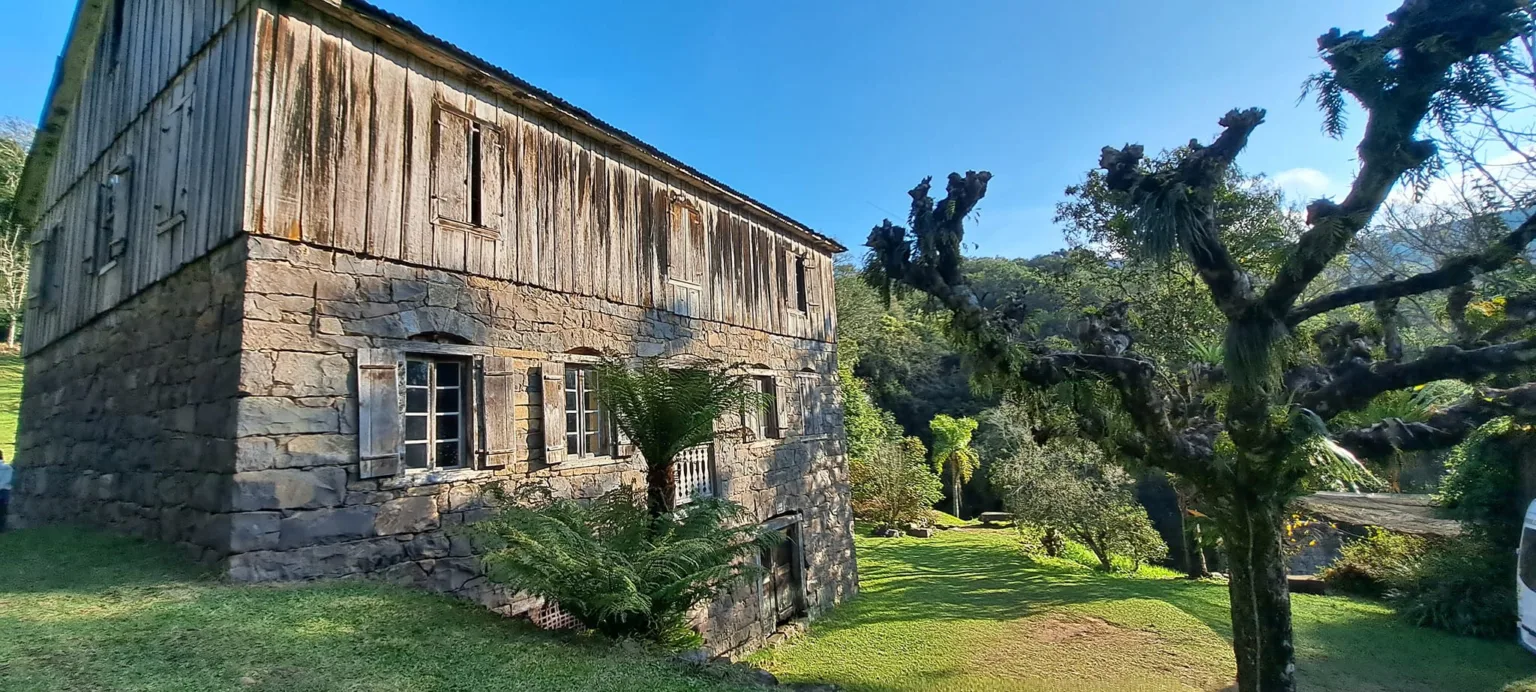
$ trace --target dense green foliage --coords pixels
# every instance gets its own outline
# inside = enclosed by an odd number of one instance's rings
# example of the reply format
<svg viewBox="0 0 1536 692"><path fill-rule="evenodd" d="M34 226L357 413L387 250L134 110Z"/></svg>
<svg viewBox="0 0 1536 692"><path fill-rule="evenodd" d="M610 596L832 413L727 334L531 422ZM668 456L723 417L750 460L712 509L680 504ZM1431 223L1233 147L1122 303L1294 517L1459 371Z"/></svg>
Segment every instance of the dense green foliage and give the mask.
<svg viewBox="0 0 1536 692"><path fill-rule="evenodd" d="M1135 499L1135 481L1123 468L1107 462L1096 447L1068 438L1059 438L1041 446L1026 441L1014 457L1000 462L993 467L991 481L1004 498L1005 505L1018 521L1045 529L1055 529L1090 550L1104 570L1113 569L1113 556L1127 557L1135 568L1144 562L1163 559L1168 551L1165 543L1152 527L1146 511Z"/></svg>
<svg viewBox="0 0 1536 692"><path fill-rule="evenodd" d="M853 508L856 515L887 525L927 521L931 513L933 505L943 498L942 481L929 467L926 450L921 440L914 437L888 437L877 442L865 458L850 458L850 480Z"/></svg>
<svg viewBox="0 0 1536 692"><path fill-rule="evenodd" d="M952 514L960 517L962 488L970 481L979 464L979 456L971 447L971 441L978 424L974 419L964 417L956 418L940 413L929 423L933 441L932 460L934 472L943 475L947 470L951 484Z"/></svg>
<svg viewBox="0 0 1536 692"><path fill-rule="evenodd" d="M482 559L489 579L555 602L587 627L613 637L646 637L672 646L692 643L686 615L693 606L759 575L762 569L751 558L772 545L778 534L748 520L752 517L738 505L719 498L697 498L682 511L651 517L635 489L624 487L587 502L550 496L535 485L532 492L507 500L495 516L470 527L485 549Z"/></svg>
<svg viewBox="0 0 1536 692"><path fill-rule="evenodd" d="M1233 684L1226 587L1213 582L1179 579L1164 570L1144 569L1136 575L1106 574L1070 562L1025 555L1012 531L968 529L941 532L929 539L855 539L860 565L861 595L816 622L809 636L760 653L752 659L789 683L834 683L851 692L893 692L943 690L1013 690L1027 692L1085 692L1135 690L1222 690ZM1419 692L1516 690L1536 681L1536 661L1513 642L1472 639L1409 625L1378 602L1294 594L1297 671L1301 688L1310 692Z"/></svg>
<svg viewBox="0 0 1536 692"><path fill-rule="evenodd" d="M1429 547L1424 538L1387 531L1372 526L1365 537L1347 542L1342 546L1339 557L1319 574L1331 591L1361 596L1380 597L1412 572Z"/></svg>
<svg viewBox="0 0 1536 692"><path fill-rule="evenodd" d="M714 679L659 652L618 646L598 637L541 633L522 620L503 617L480 606L420 590L364 580L275 585L234 585L191 563L174 547L75 529L51 528L0 533L0 688L8 692L312 692L516 690L520 692L616 691L677 692L748 692L762 688Z"/></svg>
<svg viewBox="0 0 1536 692"><path fill-rule="evenodd" d="M1402 617L1417 625L1441 629L1457 634L1507 640L1515 634L1516 606L1515 591L1512 585L1516 561L1513 553L1494 545L1484 537L1470 536L1443 544L1425 552L1421 559L1391 584L1390 599Z"/></svg>
<svg viewBox="0 0 1536 692"><path fill-rule="evenodd" d="M750 376L724 368L694 367L670 368L659 358L640 358L635 364L618 358L605 358L598 368L599 382L598 392L603 408L612 418L616 426L642 454L647 466L647 503L652 516L659 516L674 509L675 500L675 459L682 451L712 441L716 435L716 421L751 408L762 408L763 402Z"/></svg>

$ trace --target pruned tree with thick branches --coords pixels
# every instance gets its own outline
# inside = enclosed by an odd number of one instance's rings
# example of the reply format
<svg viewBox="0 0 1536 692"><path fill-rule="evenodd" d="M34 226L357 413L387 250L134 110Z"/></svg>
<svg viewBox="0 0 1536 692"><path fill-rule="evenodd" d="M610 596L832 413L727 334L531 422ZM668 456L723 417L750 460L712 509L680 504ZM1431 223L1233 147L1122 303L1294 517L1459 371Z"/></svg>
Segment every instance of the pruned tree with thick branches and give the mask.
<svg viewBox="0 0 1536 692"><path fill-rule="evenodd" d="M1246 692L1296 689L1290 606L1282 544L1285 505L1302 491L1328 420L1361 408L1381 393L1452 377L1483 386L1489 377L1536 364L1536 338L1526 324L1473 335L1407 357L1394 329L1398 299L1459 286L1508 264L1536 237L1536 220L1524 222L1493 244L1421 274L1323 292L1313 284L1346 249L1403 180L1422 181L1435 172L1439 151L1429 132L1459 113L1500 106L1500 65L1509 58L1511 42L1530 31L1531 8L1526 0L1407 0L1376 33L1330 31L1317 42L1327 69L1309 82L1325 112L1329 134L1344 134L1347 99L1356 101L1367 117L1358 150L1359 171L1342 201L1317 200L1307 207L1306 224L1274 272L1259 273L1234 259L1215 211L1215 191L1266 115L1262 109L1233 110L1220 119L1221 132L1209 145L1192 141L1172 165L1150 167L1141 146L1105 147L1099 160L1106 185L1129 200L1141 247L1154 256L1175 256L1193 268L1226 323L1223 368L1168 373L1137 351L1125 304L1110 305L1083 320L1074 351L1037 337L1017 312L986 308L961 273L964 222L986 194L990 172L951 173L942 199L934 200L929 179L914 187L908 227L885 222L870 233L865 278L885 291L918 290L949 311L949 333L991 381L1038 387L1087 379L1110 384L1133 425L1114 441L1129 457L1165 468L1197 488L1222 533L1229 560L1231 609L1239 688ZM1485 389L1414 424L1388 420L1335 435L1333 441L1360 456L1451 445L1494 416L1536 417L1536 383ZM1337 309L1369 304L1383 326L1378 336L1350 322L1304 331L1302 324ZM1201 396L1189 380L1224 391L1218 399ZM1314 334L1317 358L1299 342L1302 333Z"/></svg>

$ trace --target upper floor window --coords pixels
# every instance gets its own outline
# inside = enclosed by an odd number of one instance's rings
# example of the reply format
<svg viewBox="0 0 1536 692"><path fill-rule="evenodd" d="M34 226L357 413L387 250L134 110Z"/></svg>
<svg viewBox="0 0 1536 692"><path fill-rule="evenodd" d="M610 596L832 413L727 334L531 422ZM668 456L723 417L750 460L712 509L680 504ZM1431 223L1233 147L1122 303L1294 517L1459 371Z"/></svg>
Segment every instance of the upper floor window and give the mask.
<svg viewBox="0 0 1536 692"><path fill-rule="evenodd" d="M126 0L114 0L111 10L111 14L108 26L108 32L105 37L107 42L106 53L109 57L111 67L115 68L121 62L122 48L125 20Z"/></svg>
<svg viewBox="0 0 1536 692"><path fill-rule="evenodd" d="M492 124L479 120L445 105L439 104L433 142L433 191L437 220L485 233L499 233L503 214L505 155L505 145L503 131Z"/></svg>
<svg viewBox="0 0 1536 692"><path fill-rule="evenodd" d="M125 253L128 240L127 226L128 222L132 164L126 160L115 166L99 187L96 223L85 258L91 270L99 273L110 269Z"/></svg>
<svg viewBox="0 0 1536 692"><path fill-rule="evenodd" d="M807 264L805 256L796 256L794 264L794 297L796 310L807 313L809 304L807 288Z"/></svg>
<svg viewBox="0 0 1536 692"><path fill-rule="evenodd" d="M59 247L63 230L63 226L55 226L39 236L35 243L34 255L37 269L32 280L32 300L42 311L55 307L61 288L59 268Z"/></svg>
<svg viewBox="0 0 1536 692"><path fill-rule="evenodd" d="M683 282L701 287L705 279L706 262L705 237L706 230L698 208L684 198L675 197L670 206L670 230L667 242L666 272L669 280Z"/></svg>
<svg viewBox="0 0 1536 692"><path fill-rule="evenodd" d="M405 360L403 390L405 397L403 442L404 446L404 466L408 469L456 468L465 465L466 454L467 362L460 358L408 356Z"/></svg>
<svg viewBox="0 0 1536 692"><path fill-rule="evenodd" d="M612 456L615 433L599 401L599 378L595 369L587 366L568 365L564 371L565 421L566 456Z"/></svg>

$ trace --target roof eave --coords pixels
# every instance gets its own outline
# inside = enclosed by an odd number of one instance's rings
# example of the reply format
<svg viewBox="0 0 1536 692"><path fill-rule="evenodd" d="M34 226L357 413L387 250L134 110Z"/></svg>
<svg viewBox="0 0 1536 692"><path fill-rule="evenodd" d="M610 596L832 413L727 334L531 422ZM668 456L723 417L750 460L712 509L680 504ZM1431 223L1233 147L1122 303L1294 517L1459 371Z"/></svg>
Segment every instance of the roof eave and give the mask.
<svg viewBox="0 0 1536 692"><path fill-rule="evenodd" d="M707 175L582 109L445 40L428 33L410 21L375 6L364 0L310 0L323 9L353 13L413 40L420 42L480 72L513 88L521 100L540 104L566 121L580 123L654 164L673 169L703 185L710 187L785 226L804 241L833 255L849 249L830 237L818 232L771 207Z"/></svg>
<svg viewBox="0 0 1536 692"><path fill-rule="evenodd" d="M13 212L14 220L29 230L36 225L41 210L42 196L47 185L52 167L88 69L93 60L103 22L108 11L110 0L82 0L77 7L67 38L64 52L59 56L36 134L18 185Z"/></svg>

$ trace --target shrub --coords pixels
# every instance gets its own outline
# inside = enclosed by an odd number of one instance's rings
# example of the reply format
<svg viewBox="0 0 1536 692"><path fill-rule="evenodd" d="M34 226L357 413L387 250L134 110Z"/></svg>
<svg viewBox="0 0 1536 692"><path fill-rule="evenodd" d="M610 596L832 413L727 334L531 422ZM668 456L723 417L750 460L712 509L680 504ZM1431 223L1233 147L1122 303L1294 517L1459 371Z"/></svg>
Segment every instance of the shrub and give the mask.
<svg viewBox="0 0 1536 692"><path fill-rule="evenodd" d="M864 459L850 461L850 480L853 509L857 515L887 525L895 526L907 522L926 520L932 511L932 505L943 498L942 482L927 464L925 447L917 437L885 439L875 444Z"/></svg>
<svg viewBox="0 0 1536 692"><path fill-rule="evenodd" d="M1437 628L1464 635L1492 638L1507 638L1514 632L1516 607L1513 584L1516 560L1512 552L1499 548L1487 540L1462 538L1426 552L1413 570L1394 582L1389 596L1403 617L1417 625Z"/></svg>
<svg viewBox="0 0 1536 692"><path fill-rule="evenodd" d="M1092 551L1101 569L1108 571L1114 568L1113 556L1128 557L1133 569L1145 561L1162 559L1166 555L1167 547L1151 524L1145 508L1135 500L1133 478L1120 467L1107 463L1097 447L1075 440L1057 438L1043 448L1026 439L1014 457L997 462L992 468L990 480L1004 499L1004 504L1019 522L1031 524L1047 531L1054 529Z"/></svg>
<svg viewBox="0 0 1536 692"><path fill-rule="evenodd" d="M613 637L643 637L674 646L686 646L698 637L687 628L686 615L693 606L762 574L752 558L778 541L778 534L751 523L736 525L751 517L738 505L721 499L699 498L682 510L651 518L642 493L627 486L586 503L568 499L552 499L543 488L530 489L513 498L503 496L500 512L470 528L487 550L483 557L489 580L553 601L588 628Z"/></svg>
<svg viewBox="0 0 1536 692"><path fill-rule="evenodd" d="M1370 527L1365 537L1344 543L1340 551L1340 556L1321 572L1320 576L1330 589L1338 592L1371 597L1383 597L1394 583L1401 581L1414 570L1416 562L1426 553L1427 543L1423 538Z"/></svg>

